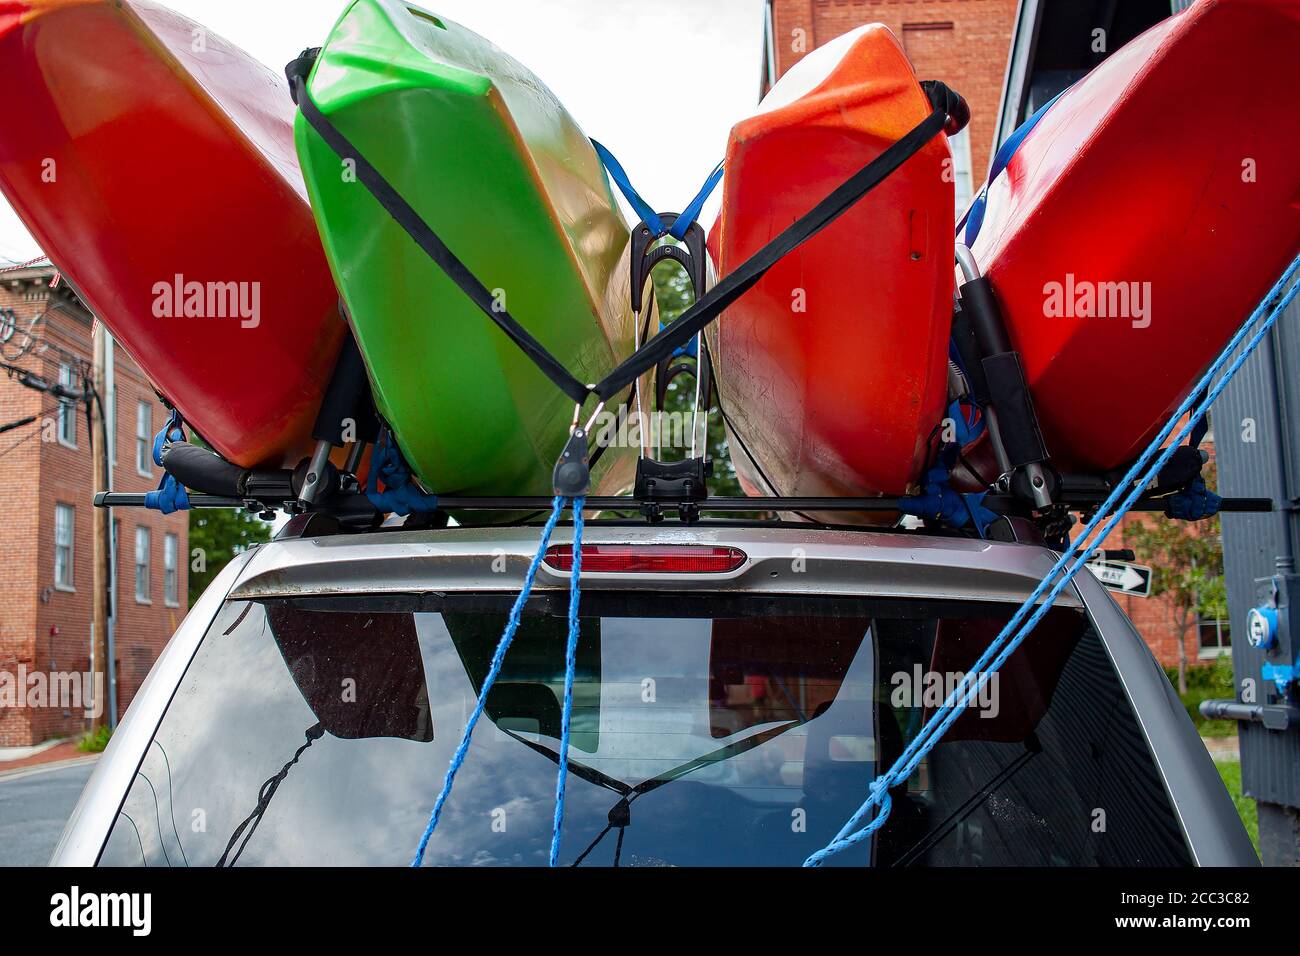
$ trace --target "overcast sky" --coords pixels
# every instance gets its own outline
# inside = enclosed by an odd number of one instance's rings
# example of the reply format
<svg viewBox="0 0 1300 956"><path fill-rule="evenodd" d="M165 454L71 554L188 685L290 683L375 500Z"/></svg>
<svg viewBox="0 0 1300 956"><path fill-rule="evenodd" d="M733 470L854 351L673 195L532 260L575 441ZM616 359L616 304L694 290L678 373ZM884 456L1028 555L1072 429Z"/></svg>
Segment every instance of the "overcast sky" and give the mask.
<svg viewBox="0 0 1300 956"><path fill-rule="evenodd" d="M420 5L479 32L529 67L552 89L586 131L612 149L648 203L663 211L683 207L724 153L729 127L756 106L761 64L763 0L426 0ZM211 28L278 71L304 47L321 45L346 0L163 0L165 4ZM0 258L20 260L39 256L40 250L0 197ZM708 223L718 202L716 196L703 219Z"/></svg>

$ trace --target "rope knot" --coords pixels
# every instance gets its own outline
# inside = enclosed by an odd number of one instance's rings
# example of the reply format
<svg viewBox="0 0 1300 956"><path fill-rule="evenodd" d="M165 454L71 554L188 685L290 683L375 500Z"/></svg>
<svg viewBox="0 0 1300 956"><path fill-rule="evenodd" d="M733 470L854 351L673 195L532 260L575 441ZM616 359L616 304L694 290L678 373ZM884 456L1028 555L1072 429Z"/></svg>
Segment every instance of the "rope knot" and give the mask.
<svg viewBox="0 0 1300 956"><path fill-rule="evenodd" d="M1167 517L1178 520L1196 521L1213 517L1218 514L1222 503L1222 498L1214 492L1209 490L1203 477L1198 477L1185 488L1166 500L1165 513Z"/></svg>

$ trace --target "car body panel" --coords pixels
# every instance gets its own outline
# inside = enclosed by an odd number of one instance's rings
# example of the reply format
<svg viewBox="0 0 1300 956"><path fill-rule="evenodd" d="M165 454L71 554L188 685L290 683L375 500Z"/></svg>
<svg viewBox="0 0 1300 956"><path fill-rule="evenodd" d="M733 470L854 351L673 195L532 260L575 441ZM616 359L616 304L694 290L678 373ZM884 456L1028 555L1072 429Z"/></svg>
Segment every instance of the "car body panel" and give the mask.
<svg viewBox="0 0 1300 956"><path fill-rule="evenodd" d="M1165 673L1126 614L1094 576L1083 572L1075 578L1096 630L1105 646L1146 739L1194 859L1199 866L1258 866L1259 859L1209 753L1203 745L1184 706Z"/></svg>
<svg viewBox="0 0 1300 956"><path fill-rule="evenodd" d="M51 866L93 866L97 860L128 790L178 685L217 612L254 552L250 551L237 556L221 571L186 616L154 665L115 731L106 749L98 761L52 855Z"/></svg>
<svg viewBox="0 0 1300 956"><path fill-rule="evenodd" d="M583 574L584 589L680 591L684 589L771 594L861 594L897 598L944 598L1012 603L1023 601L1051 567L1054 557L1044 549L977 540L904 534L786 528L654 526L631 527L588 525L583 541L590 544L721 545L742 549L749 559L734 572L715 574ZM232 597L247 599L352 593L410 593L436 590L517 591L538 544L536 528L421 530L281 541L259 551L232 592ZM537 588L568 589L568 574L542 564L537 577ZM573 530L560 527L552 537L552 546L570 547ZM1065 606L1081 606L1072 589L1057 602Z"/></svg>

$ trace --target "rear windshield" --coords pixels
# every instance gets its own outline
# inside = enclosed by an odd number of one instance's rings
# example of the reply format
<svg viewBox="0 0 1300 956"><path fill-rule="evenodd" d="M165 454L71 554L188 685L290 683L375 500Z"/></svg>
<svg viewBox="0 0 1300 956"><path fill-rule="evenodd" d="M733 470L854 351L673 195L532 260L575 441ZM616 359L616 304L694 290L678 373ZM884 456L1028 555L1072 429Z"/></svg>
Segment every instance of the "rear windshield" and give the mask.
<svg viewBox="0 0 1300 956"><path fill-rule="evenodd" d="M840 599L609 594L584 594L561 863L581 866L796 865L827 843L1005 622L1009 611L992 605ZM507 598L467 595L226 603L201 644L147 752L102 853L103 864L148 866L405 864L410 861L506 620ZM1081 611L1056 607L893 798L892 815L876 836L831 861L842 865L1187 865L1191 861L1144 738L1098 637ZM428 864L546 865L550 845L563 689L567 594L542 594L530 604L425 858Z"/></svg>

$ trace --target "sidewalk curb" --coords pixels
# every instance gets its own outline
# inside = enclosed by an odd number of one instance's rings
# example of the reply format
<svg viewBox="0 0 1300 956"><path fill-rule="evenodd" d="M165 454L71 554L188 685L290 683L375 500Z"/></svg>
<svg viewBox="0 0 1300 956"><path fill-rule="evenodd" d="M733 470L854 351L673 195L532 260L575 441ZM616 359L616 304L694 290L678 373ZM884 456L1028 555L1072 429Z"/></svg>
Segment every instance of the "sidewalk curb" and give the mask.
<svg viewBox="0 0 1300 956"><path fill-rule="evenodd" d="M29 759L68 742L70 738L66 737L56 737L36 745L21 747L12 747L0 748L0 763Z"/></svg>
<svg viewBox="0 0 1300 956"><path fill-rule="evenodd" d="M0 782L12 780L47 772L93 763L99 759L100 754L92 754L80 757L65 760L27 766L10 770L0 769Z"/></svg>

